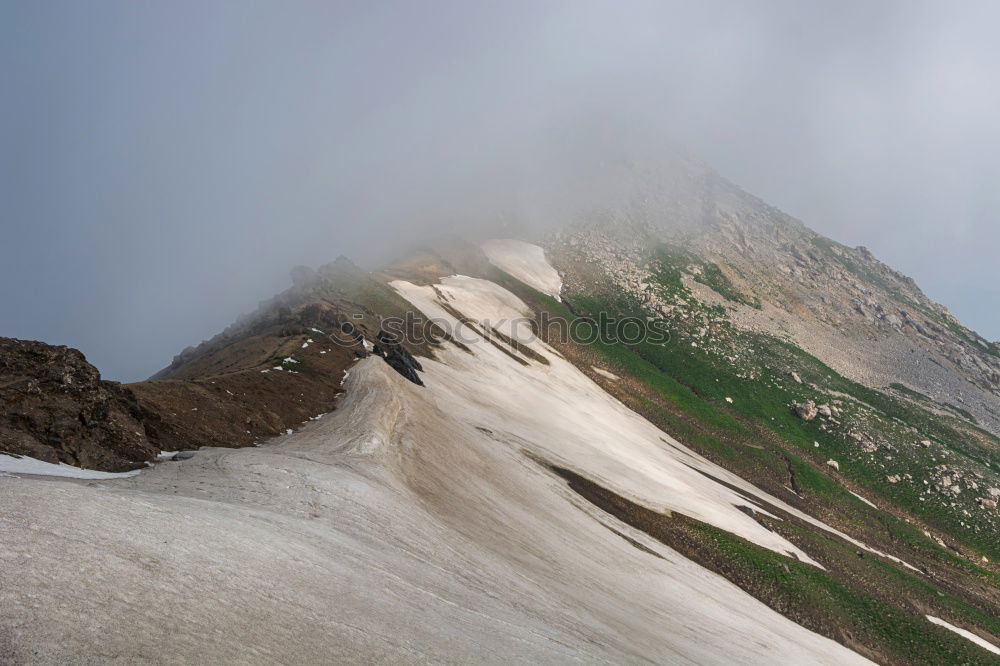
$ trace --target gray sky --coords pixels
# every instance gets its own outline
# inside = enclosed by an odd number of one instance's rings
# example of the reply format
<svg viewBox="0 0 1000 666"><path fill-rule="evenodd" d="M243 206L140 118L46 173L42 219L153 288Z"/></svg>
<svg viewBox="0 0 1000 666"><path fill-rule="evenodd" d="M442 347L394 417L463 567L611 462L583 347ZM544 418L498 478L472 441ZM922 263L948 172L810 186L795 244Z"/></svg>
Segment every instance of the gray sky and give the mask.
<svg viewBox="0 0 1000 666"><path fill-rule="evenodd" d="M996 37L1000 4L984 2L585 2L205 2L0 1L0 334L76 346L111 379L138 380L165 366L179 349L208 337L288 284L288 269L297 264L318 265L344 253L369 266L389 257L428 226L462 225L524 203L550 182L570 199L573 193L551 173L554 154L579 169L624 131L637 142L671 139L740 185L843 243L866 245L988 338L1000 339L1000 50Z"/></svg>

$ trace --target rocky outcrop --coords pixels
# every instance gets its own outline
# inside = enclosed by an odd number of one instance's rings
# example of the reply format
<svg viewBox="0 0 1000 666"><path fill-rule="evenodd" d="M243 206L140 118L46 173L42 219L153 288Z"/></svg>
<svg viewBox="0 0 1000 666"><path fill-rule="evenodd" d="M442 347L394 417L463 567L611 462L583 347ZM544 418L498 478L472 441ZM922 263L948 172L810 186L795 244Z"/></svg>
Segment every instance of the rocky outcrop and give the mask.
<svg viewBox="0 0 1000 666"><path fill-rule="evenodd" d="M411 382L422 386L423 382L417 374L417 371L422 371L422 367L417 359L400 344L398 337L384 330L380 330L378 336L378 343L374 348L373 353L382 357L396 371Z"/></svg>
<svg viewBox="0 0 1000 666"><path fill-rule="evenodd" d="M117 383L103 380L97 370L77 349L9 338L0 338L0 437L0 451L27 456L54 463L62 462L84 468L112 471L125 471L141 467L159 451L147 438L139 405L133 392Z"/></svg>

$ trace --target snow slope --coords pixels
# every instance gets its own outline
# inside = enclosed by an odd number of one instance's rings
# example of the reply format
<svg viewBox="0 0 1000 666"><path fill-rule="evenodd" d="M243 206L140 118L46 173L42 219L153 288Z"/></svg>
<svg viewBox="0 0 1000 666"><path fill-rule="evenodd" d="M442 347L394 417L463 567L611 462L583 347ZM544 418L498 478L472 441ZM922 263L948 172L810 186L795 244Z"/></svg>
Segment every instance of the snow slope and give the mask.
<svg viewBox="0 0 1000 666"><path fill-rule="evenodd" d="M162 463L134 478L99 481L34 478L0 478L0 659L55 663L108 662L279 663L386 662L649 663L693 664L868 663L857 654L784 618L727 581L591 506L535 459L564 465L649 507L681 511L808 562L806 554L749 518L733 504L753 506L756 498L781 504L694 454L619 403L539 340L523 343L549 363L513 349L520 362L481 339L466 352L449 345L437 360L423 361L426 388L411 384L374 356L356 363L343 385L347 391L337 411L261 448L200 450L191 460ZM490 321L509 336L529 340L523 302L493 283L455 275L433 288L396 282L397 290L428 315L447 316L437 298L471 318ZM737 486L734 492L696 469ZM651 551L636 549L622 534Z"/></svg>
<svg viewBox="0 0 1000 666"><path fill-rule="evenodd" d="M456 275L431 286L419 286L400 280L391 284L430 319L449 322L449 330L475 351L473 356L449 347L442 355L442 362L430 361L424 365L430 379L427 390L448 403L444 408L483 424L492 432L509 433L509 441L551 462L568 468L648 508L675 511L712 524L775 551L818 566L808 555L740 510L740 506L771 516L759 503L768 503L866 550L911 568L908 564L841 533L696 454L609 395L582 372L532 335L529 308L513 294L490 281ZM530 362L523 366L487 342L442 307L442 298L451 310L498 329L546 358L547 364ZM438 396L440 386L447 387L447 394Z"/></svg>
<svg viewBox="0 0 1000 666"><path fill-rule="evenodd" d="M693 453L601 389L581 371L537 340L528 345L548 360L548 366L533 361L523 366L479 337L466 326L459 338L474 349L474 357L455 349L445 351L440 362L425 362L428 388L441 408L493 433L489 437L515 447L521 447L546 460L571 469L651 509L676 511L712 524L781 553L812 562L807 554L736 507L745 506L767 513L750 498L761 497L774 504L782 503ZM449 306L476 321L488 321L510 337L526 343L532 336L527 320L531 310L513 294L489 281L454 275L433 286L419 286L397 280L393 286L429 318L449 321L454 331L463 325L441 306L441 296ZM702 471L741 488L741 494L705 476Z"/></svg>
<svg viewBox="0 0 1000 666"><path fill-rule="evenodd" d="M204 449L188 461L161 464L131 479L98 482L29 478L0 479L0 647L38 663L81 663L88 657L123 663L168 661L269 663L478 661L729 663L737 650L743 663L865 663L858 655L783 618L728 582L597 511L502 438L480 437L471 419L450 414L447 386L433 394L404 380L378 358L368 358L354 367L341 408L297 433L256 449ZM610 526L661 555L663 560L635 548L605 526ZM446 379L434 369L427 379Z"/></svg>
<svg viewBox="0 0 1000 666"><path fill-rule="evenodd" d="M540 292L552 296L559 301L562 284L559 274L548 262L541 247L521 241L510 239L489 240L482 244L482 249L492 264Z"/></svg>

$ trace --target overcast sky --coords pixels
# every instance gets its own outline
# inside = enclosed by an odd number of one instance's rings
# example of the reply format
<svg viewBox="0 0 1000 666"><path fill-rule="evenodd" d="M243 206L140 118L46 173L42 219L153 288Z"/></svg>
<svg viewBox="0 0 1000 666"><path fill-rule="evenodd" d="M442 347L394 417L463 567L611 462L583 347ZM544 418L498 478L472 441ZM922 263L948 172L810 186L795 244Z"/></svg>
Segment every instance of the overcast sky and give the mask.
<svg viewBox="0 0 1000 666"><path fill-rule="evenodd" d="M865 244L989 339L1000 339L1000 45L1000 2L642 2L565 0L561 2L211 2L0 1L0 334L78 347L111 379L138 380L165 366L180 349L210 336L288 284L288 269L297 264L320 265L343 253L370 267L399 250L425 224L455 223L504 203L530 177L542 189L547 178L535 158L552 147L589 160L585 137L613 137L625 127L631 136L670 139L738 184L846 245Z"/></svg>

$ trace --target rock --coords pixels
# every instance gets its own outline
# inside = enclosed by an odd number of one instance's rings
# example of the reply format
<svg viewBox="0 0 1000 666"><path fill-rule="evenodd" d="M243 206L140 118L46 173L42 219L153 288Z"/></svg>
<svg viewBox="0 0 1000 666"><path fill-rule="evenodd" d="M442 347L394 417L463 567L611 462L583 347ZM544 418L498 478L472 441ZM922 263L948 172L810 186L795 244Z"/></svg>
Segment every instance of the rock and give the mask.
<svg viewBox="0 0 1000 666"><path fill-rule="evenodd" d="M790 373L791 378L797 383L802 385L803 381L799 375L798 374L798 373L793 371L793 372Z"/></svg>
<svg viewBox="0 0 1000 666"><path fill-rule="evenodd" d="M820 405L816 408L818 414L824 417L828 418L833 416L832 408L828 405L824 404Z"/></svg>
<svg viewBox="0 0 1000 666"><path fill-rule="evenodd" d="M196 451L180 451L172 456L170 460L176 461L180 461L187 460L192 458L196 455Z"/></svg>
<svg viewBox="0 0 1000 666"><path fill-rule="evenodd" d="M826 462L826 465L838 471L838 473L840 469L839 464L837 461L831 459Z"/></svg>
<svg viewBox="0 0 1000 666"><path fill-rule="evenodd" d="M378 344L374 345L373 353L380 356L394 369L404 377L415 384L423 386L423 383L416 371L422 371L422 366L399 342L397 336L385 330L380 330L378 336Z"/></svg>
<svg viewBox="0 0 1000 666"><path fill-rule="evenodd" d="M814 419L818 413L817 408L814 402L810 400L802 403L793 403L793 409L797 416L803 420L810 421Z"/></svg>
<svg viewBox="0 0 1000 666"><path fill-rule="evenodd" d="M929 448L932 444L930 440L921 440L920 445L924 448Z"/></svg>
<svg viewBox="0 0 1000 666"><path fill-rule="evenodd" d="M10 338L0 339L0 451L28 456L52 463L60 462L84 468L117 472L135 470L156 456L158 449L148 440L139 403L131 390L115 382L102 380L97 369L87 362L83 354L72 348Z"/></svg>

